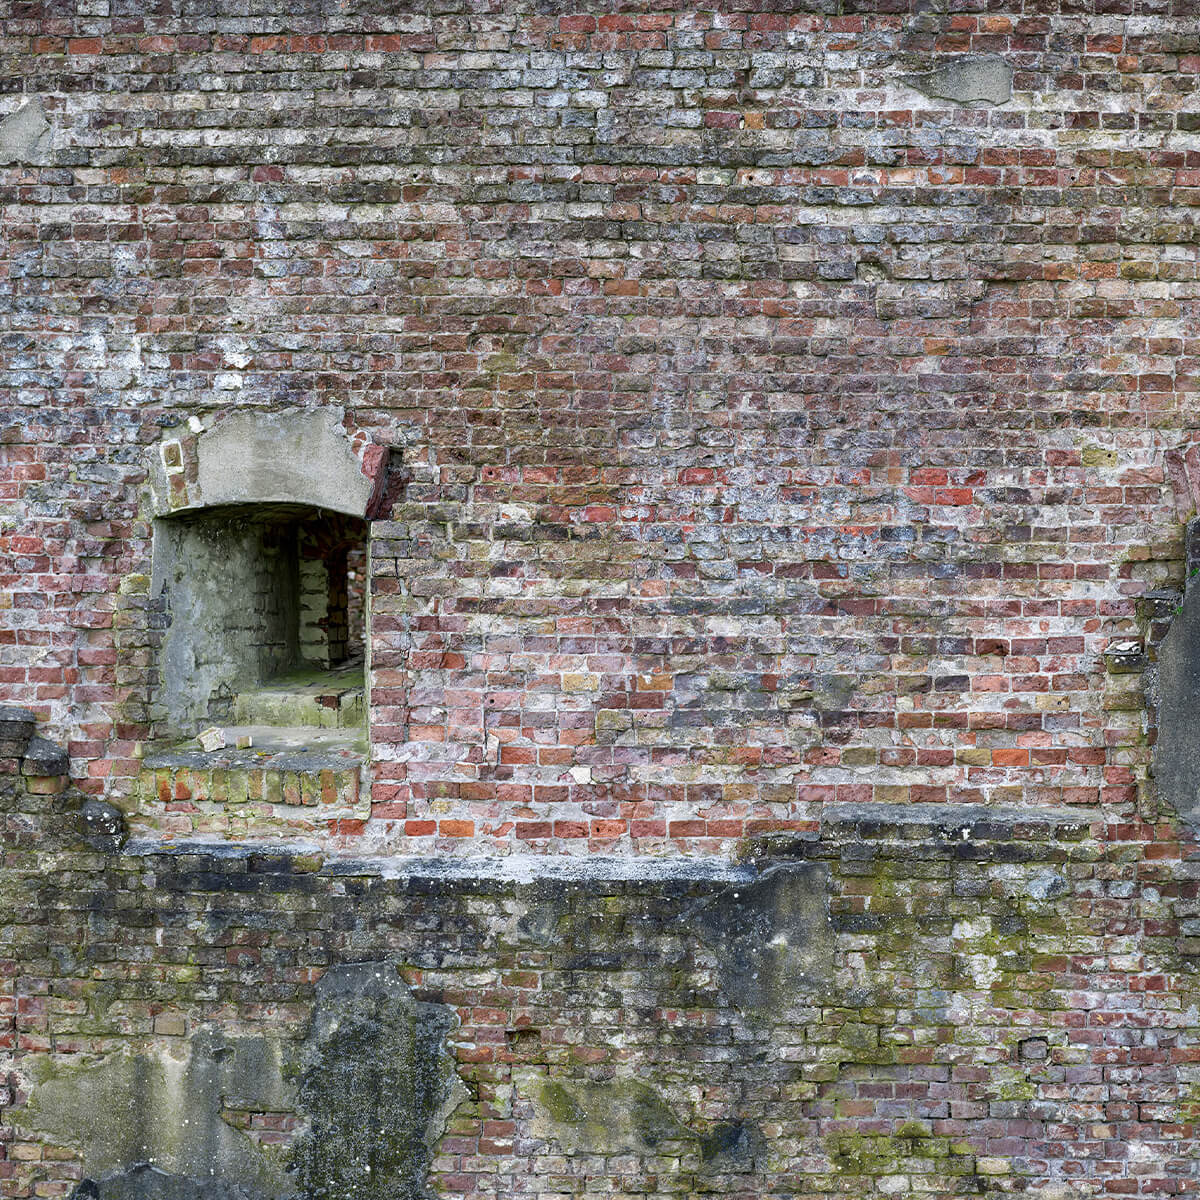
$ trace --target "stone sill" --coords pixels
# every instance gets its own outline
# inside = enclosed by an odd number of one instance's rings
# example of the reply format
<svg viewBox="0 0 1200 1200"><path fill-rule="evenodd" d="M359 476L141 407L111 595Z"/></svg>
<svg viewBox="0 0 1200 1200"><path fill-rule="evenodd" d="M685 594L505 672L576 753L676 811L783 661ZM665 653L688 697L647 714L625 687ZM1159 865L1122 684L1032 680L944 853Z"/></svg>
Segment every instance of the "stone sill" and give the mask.
<svg viewBox="0 0 1200 1200"><path fill-rule="evenodd" d="M142 761L145 768L177 767L182 766L200 770L222 768L251 769L302 770L326 767L342 770L350 761L361 765L368 755L362 728L322 728L304 726L228 725L219 727L224 731L228 745L224 749L207 752L199 748L193 739L152 749ZM252 745L245 749L236 749L236 740L244 734L252 737Z"/></svg>
<svg viewBox="0 0 1200 1200"><path fill-rule="evenodd" d="M367 803L363 777L367 756L361 730L302 727L231 726L224 729L231 746L209 753L197 747L194 741L154 750L144 758L138 781L139 803L148 809L156 805L188 803L238 807L249 804L320 809L322 817L362 815ZM253 746L238 750L233 743L244 733L253 738Z"/></svg>

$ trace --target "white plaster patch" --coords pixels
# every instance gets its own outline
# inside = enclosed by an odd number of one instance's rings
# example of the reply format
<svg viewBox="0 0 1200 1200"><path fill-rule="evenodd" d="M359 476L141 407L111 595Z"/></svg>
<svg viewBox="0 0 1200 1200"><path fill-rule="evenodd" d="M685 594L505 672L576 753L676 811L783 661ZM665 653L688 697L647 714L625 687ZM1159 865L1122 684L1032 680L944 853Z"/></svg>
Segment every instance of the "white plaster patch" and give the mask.
<svg viewBox="0 0 1200 1200"><path fill-rule="evenodd" d="M973 921L965 920L957 922L952 929L952 937L961 940L973 940L987 935L991 929L991 920L985 916Z"/></svg>
<svg viewBox="0 0 1200 1200"><path fill-rule="evenodd" d="M994 956L976 954L963 956L964 961L976 987L981 990L987 990L1001 978L1001 973L998 969L997 960Z"/></svg>

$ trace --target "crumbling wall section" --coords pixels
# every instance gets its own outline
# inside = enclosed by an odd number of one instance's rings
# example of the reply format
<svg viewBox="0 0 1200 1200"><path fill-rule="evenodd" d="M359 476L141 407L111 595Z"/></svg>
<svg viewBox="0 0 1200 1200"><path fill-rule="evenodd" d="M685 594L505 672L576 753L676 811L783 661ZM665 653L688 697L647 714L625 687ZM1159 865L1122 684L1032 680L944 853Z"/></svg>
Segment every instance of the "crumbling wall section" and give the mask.
<svg viewBox="0 0 1200 1200"><path fill-rule="evenodd" d="M1085 812L849 805L804 835L756 843L741 862L534 861L354 860L268 846L140 842L81 814L60 776L4 776L0 1138L0 1195L263 1200L330 1195L492 1197L498 1180L537 1197L590 1188L602 1177L639 1196L801 1193L824 1199L878 1194L1094 1196L1200 1183L1192 1135L1197 1044L1195 853L1166 827L1106 823Z"/></svg>

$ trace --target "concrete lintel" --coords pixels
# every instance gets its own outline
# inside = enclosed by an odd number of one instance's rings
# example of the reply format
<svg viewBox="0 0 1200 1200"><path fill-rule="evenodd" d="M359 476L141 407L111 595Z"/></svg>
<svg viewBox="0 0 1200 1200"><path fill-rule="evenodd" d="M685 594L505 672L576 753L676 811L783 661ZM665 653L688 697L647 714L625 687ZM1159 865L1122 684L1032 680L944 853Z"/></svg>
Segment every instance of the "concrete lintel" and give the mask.
<svg viewBox="0 0 1200 1200"><path fill-rule="evenodd" d="M525 854L499 856L449 857L390 856L352 857L327 854L319 843L295 840L234 843L207 839L169 840L139 838L128 841L123 853L146 858L159 855L211 857L224 859L279 858L324 855L323 873L331 875L358 875L392 879L428 879L452 882L490 881L500 883L534 883L542 881L597 882L690 881L724 883L745 883L759 876L758 867L717 859L677 858L672 859L629 856L556 857Z"/></svg>
<svg viewBox="0 0 1200 1200"><path fill-rule="evenodd" d="M388 448L371 440L366 434L348 435L342 424L342 409L291 409L283 412L237 411L216 418L210 428L184 429L167 434L152 450L149 463L152 504L156 517L236 505L298 504L370 519L379 516L386 483Z"/></svg>

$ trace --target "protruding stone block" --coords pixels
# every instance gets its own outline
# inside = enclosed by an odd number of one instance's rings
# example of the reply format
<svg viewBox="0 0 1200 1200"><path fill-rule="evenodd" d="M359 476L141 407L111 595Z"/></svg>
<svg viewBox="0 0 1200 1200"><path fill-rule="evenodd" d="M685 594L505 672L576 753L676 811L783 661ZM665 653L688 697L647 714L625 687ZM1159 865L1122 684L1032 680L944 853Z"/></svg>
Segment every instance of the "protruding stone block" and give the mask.
<svg viewBox="0 0 1200 1200"><path fill-rule="evenodd" d="M35 715L30 710L14 706L0 705L0 759L19 759L23 757L36 726Z"/></svg>
<svg viewBox="0 0 1200 1200"><path fill-rule="evenodd" d="M46 738L35 736L29 740L22 761L22 774L28 776L43 777L62 776L67 774L69 767L69 759L66 751Z"/></svg>

